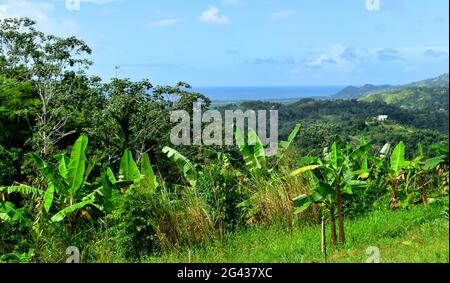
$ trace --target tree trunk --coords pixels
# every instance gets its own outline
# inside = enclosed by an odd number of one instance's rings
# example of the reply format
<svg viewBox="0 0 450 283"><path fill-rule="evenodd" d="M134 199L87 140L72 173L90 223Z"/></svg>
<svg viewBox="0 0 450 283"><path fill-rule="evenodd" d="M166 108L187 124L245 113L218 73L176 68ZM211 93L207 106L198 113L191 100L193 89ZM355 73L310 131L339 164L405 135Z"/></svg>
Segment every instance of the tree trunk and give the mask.
<svg viewBox="0 0 450 283"><path fill-rule="evenodd" d="M322 216L322 224L321 245L323 256L324 254L325 263L327 262L327 258L326 241L326 220L325 216Z"/></svg>
<svg viewBox="0 0 450 283"><path fill-rule="evenodd" d="M342 195L339 184L338 184L336 188L337 195L338 215L339 235L339 239L341 244L344 244L345 242L344 220L343 210Z"/></svg>
<svg viewBox="0 0 450 283"><path fill-rule="evenodd" d="M319 223L319 220L318 207L317 203L313 203L312 206L313 216L316 223Z"/></svg>
<svg viewBox="0 0 450 283"><path fill-rule="evenodd" d="M332 203L330 207L330 215L331 233L331 242L333 246L335 246L337 241L336 232L335 216L335 212L334 203Z"/></svg>
<svg viewBox="0 0 450 283"><path fill-rule="evenodd" d="M393 209L397 208L397 189L396 191L397 184L395 180L394 183L392 185L392 195L389 205L391 209Z"/></svg>
<svg viewBox="0 0 450 283"><path fill-rule="evenodd" d="M422 200L425 208L426 207L428 206L427 194L426 191L426 187L425 183L424 176L420 176L420 184L421 188Z"/></svg>

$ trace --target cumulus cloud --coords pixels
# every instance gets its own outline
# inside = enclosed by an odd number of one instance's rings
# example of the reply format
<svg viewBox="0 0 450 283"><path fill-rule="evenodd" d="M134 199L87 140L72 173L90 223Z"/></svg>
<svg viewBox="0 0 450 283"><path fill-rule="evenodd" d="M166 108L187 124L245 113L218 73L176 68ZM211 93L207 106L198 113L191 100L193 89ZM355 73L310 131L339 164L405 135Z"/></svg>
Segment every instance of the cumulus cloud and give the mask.
<svg viewBox="0 0 450 283"><path fill-rule="evenodd" d="M323 67L327 65L335 65L341 67L350 67L357 58L357 56L354 50L350 48L344 46L340 44L332 44L329 51L325 52L320 55L315 59L306 64L308 67L319 68Z"/></svg>
<svg viewBox="0 0 450 283"><path fill-rule="evenodd" d="M210 6L209 9L203 12L200 18L201 20L202 21L206 23L219 24L227 24L229 23L229 19L227 16L223 15L221 15L219 10L218 8L214 6Z"/></svg>
<svg viewBox="0 0 450 283"><path fill-rule="evenodd" d="M9 0L4 4L0 4L0 19L12 17L29 17L35 20L44 21L48 20L47 14L54 9L53 5L46 3L34 3L30 1L22 0Z"/></svg>
<svg viewBox="0 0 450 283"><path fill-rule="evenodd" d="M73 35L77 33L78 29L76 23L70 20L57 20L49 16L55 10L53 5L49 3L38 3L28 0L7 0L5 4L0 4L0 19L16 17L16 18L27 17L36 21L38 28L44 32L64 36ZM85 0L89 2L94 0Z"/></svg>

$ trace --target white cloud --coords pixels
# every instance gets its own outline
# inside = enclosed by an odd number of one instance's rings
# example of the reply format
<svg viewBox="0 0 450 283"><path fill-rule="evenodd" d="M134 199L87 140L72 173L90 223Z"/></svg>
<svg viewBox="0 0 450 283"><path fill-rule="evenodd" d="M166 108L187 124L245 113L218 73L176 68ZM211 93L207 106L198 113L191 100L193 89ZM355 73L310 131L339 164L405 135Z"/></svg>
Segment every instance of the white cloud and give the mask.
<svg viewBox="0 0 450 283"><path fill-rule="evenodd" d="M0 19L8 18L13 17L29 17L35 20L40 21L47 21L48 19L47 13L51 12L54 8L52 4L46 3L34 3L30 1L22 0L9 0L4 4L0 4Z"/></svg>
<svg viewBox="0 0 450 283"><path fill-rule="evenodd" d="M62 36L67 36L76 34L78 30L76 23L71 20L58 20L51 17L50 16L54 9L52 4L43 2L39 4L29 0L7 0L4 4L0 4L0 19L16 17L16 18L27 17L36 21L37 22L37 26L41 31Z"/></svg>
<svg viewBox="0 0 450 283"><path fill-rule="evenodd" d="M172 26L177 24L178 22L179 24L179 19L171 18L167 19L164 19L156 21L150 23L151 26L159 27L168 26Z"/></svg>
<svg viewBox="0 0 450 283"><path fill-rule="evenodd" d="M217 24L227 24L229 23L229 19L227 16L219 14L219 10L218 8L214 6L210 6L209 9L203 12L200 18L202 22Z"/></svg>
<svg viewBox="0 0 450 283"><path fill-rule="evenodd" d="M315 59L307 64L308 67L318 68L326 66L335 66L335 67L347 69L352 67L355 60L357 60L357 56L355 52L351 49L344 46L340 44L332 44L329 51L325 52L320 55Z"/></svg>
<svg viewBox="0 0 450 283"><path fill-rule="evenodd" d="M289 10L283 10L285 11L280 11L272 13L271 15L271 19L274 20L282 20L295 16L295 11Z"/></svg>

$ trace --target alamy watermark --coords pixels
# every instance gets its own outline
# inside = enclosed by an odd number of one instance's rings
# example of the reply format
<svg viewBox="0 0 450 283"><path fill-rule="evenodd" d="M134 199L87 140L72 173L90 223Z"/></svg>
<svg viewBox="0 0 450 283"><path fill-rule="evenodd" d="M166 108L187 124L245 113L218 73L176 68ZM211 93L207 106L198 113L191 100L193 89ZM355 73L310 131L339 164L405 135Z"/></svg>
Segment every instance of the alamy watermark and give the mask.
<svg viewBox="0 0 450 283"><path fill-rule="evenodd" d="M265 149L266 156L271 156L275 155L278 149L278 110L247 110L244 112L241 110L224 110L224 118L219 110L208 110L203 113L201 103L193 103L192 120L191 115L185 110L179 110L171 112L171 123L178 123L172 128L170 136L173 145L192 145L221 146L225 145L230 146L237 144L242 144L255 145L257 141L255 135L250 132L256 133ZM243 135L235 136L235 129ZM245 139L244 133L248 133Z"/></svg>
<svg viewBox="0 0 450 283"><path fill-rule="evenodd" d="M378 247L371 246L366 249L366 254L369 255L369 256L366 261L366 263L380 263L381 261L381 256L380 251Z"/></svg>
<svg viewBox="0 0 450 283"><path fill-rule="evenodd" d="M365 6L368 11L379 11L381 8L381 0L366 0Z"/></svg>
<svg viewBox="0 0 450 283"><path fill-rule="evenodd" d="M66 248L66 254L70 256L66 259L66 263L80 263L80 252L78 248L73 246Z"/></svg>
<svg viewBox="0 0 450 283"><path fill-rule="evenodd" d="M65 5L67 10L72 11L79 11L80 9L81 0L66 0Z"/></svg>

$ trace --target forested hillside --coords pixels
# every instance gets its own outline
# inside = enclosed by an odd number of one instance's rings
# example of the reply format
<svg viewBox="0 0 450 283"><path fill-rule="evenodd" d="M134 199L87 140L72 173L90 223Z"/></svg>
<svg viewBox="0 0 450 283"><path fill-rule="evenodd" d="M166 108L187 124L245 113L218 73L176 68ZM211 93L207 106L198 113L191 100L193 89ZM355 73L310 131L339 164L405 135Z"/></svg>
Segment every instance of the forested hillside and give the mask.
<svg viewBox="0 0 450 283"><path fill-rule="evenodd" d="M358 99L363 98L370 95L375 95L381 93L385 93L397 91L401 91L405 89L426 89L447 88L448 90L449 84L449 74L448 73L438 76L438 77L410 83L405 85L374 85L368 84L361 87L350 86L345 88L333 96L333 98L338 99Z"/></svg>
<svg viewBox="0 0 450 283"><path fill-rule="evenodd" d="M202 102L206 110L210 108L210 99L200 93L192 92L189 84L180 82L174 86L155 86L148 80L136 81L118 76L108 81L88 74L92 49L83 41L75 37L64 38L40 32L32 19L0 19L0 262L17 263L73 262L70 251L76 248L81 262L132 262L209 261L362 262L366 247L376 245L382 247L386 262L448 262L448 225L449 154L448 149L448 91L437 89L414 92L409 98L422 101L416 108L403 100L385 99L370 102L354 100L322 100L304 99L291 104L252 102L226 106L219 109L279 110L279 150L273 155L267 154L262 141L252 129L242 133L238 127L231 127L232 145L175 145L169 136L175 124L170 113L183 110L191 116L194 102ZM436 91L441 94L437 98L447 105L439 106L430 100ZM381 121L378 115L387 115L389 119Z"/></svg>
<svg viewBox="0 0 450 283"><path fill-rule="evenodd" d="M415 98L418 103L414 104L419 108L409 109L377 100L371 102L352 100L325 100L303 99L295 103L286 105L266 102L246 102L238 105L230 105L221 109L233 109L237 107L243 110L250 109L279 109L280 127L280 136L286 138L293 126L300 121L304 126L299 143L302 154L318 153L320 149L336 136L340 135L354 141L363 136L377 145L381 146L388 142L396 143L402 140L407 141L407 148L413 152L418 143L429 145L438 142L447 142L449 126L448 97L448 89L439 89L440 93L435 90L427 90L419 92ZM435 102L424 103L431 93L436 94L437 98L428 101L441 101L442 105ZM379 115L387 115L389 120L381 122L376 120ZM421 108L420 100L424 102Z"/></svg>
<svg viewBox="0 0 450 283"><path fill-rule="evenodd" d="M402 108L435 111L442 111L448 113L449 97L449 88L436 88L416 87L411 88L404 88L404 89L387 92L383 92L369 95L360 99L362 101L370 102L379 101L398 106Z"/></svg>

